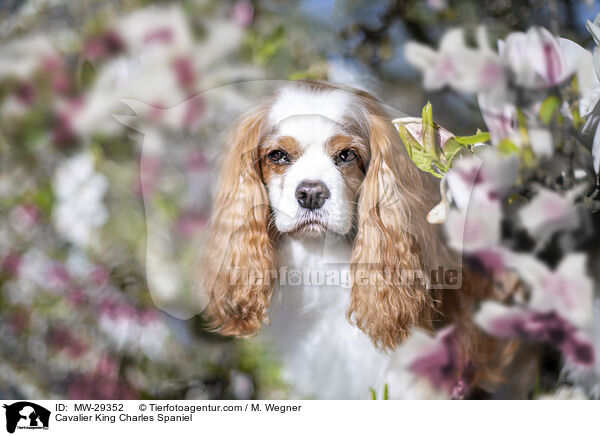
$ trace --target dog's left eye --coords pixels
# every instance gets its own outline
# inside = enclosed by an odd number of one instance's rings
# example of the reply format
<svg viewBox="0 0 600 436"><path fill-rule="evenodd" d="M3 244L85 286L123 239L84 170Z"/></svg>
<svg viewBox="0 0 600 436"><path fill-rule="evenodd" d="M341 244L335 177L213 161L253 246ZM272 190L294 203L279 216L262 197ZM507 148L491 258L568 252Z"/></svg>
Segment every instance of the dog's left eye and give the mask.
<svg viewBox="0 0 600 436"><path fill-rule="evenodd" d="M357 159L357 155L356 154L353 150L349 149L345 149L338 154L338 161L344 163L350 162L355 160Z"/></svg>

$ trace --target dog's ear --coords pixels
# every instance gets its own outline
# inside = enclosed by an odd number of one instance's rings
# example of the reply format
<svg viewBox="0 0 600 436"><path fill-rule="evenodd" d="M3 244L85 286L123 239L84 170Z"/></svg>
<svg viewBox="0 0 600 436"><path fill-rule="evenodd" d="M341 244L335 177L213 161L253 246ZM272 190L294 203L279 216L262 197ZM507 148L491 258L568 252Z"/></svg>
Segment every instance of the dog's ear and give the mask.
<svg viewBox="0 0 600 436"><path fill-rule="evenodd" d="M274 244L268 233L269 205L266 190L261 178L258 153L259 143L265 128L266 108L262 107L254 110L239 120L233 132L223 167L214 203L207 241L204 247L204 258L201 268L201 285L209 300L205 313L212 328L222 334L244 336L256 333L266 319L272 291L271 275L276 267Z"/></svg>
<svg viewBox="0 0 600 436"><path fill-rule="evenodd" d="M369 116L369 129L371 156L366 175L359 193L357 230L351 262L351 270L353 282L348 318L369 336L376 345L382 348L393 348L407 337L411 327L431 328L436 302L427 287L439 239L438 229L426 222L426 215L436 202L434 195L438 192L434 178L419 170L411 161L394 127L383 114L371 112Z"/></svg>

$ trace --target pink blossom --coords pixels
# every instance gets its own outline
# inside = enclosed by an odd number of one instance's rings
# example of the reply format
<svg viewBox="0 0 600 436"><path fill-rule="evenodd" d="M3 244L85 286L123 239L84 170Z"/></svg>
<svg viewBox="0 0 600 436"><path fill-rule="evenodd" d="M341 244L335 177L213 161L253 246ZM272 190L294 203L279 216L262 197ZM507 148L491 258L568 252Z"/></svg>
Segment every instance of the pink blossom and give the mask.
<svg viewBox="0 0 600 436"><path fill-rule="evenodd" d="M540 312L520 307L509 307L493 301L489 301L484 303L475 317L477 324L490 334L501 338L520 338L524 340L548 343L561 350L565 357L572 363L579 366L588 366L594 363L595 357L594 349L591 343L570 323L554 311Z"/></svg>
<svg viewBox="0 0 600 436"><path fill-rule="evenodd" d="M179 217L176 224L176 228L179 234L183 237L189 237L195 234L199 231L205 228L208 222L208 214L202 213L192 213L188 214L185 214Z"/></svg>
<svg viewBox="0 0 600 436"><path fill-rule="evenodd" d="M152 30L146 33L142 41L147 44L154 43L168 43L172 42L173 38L173 31L168 27L161 27Z"/></svg>
<svg viewBox="0 0 600 436"><path fill-rule="evenodd" d="M489 194L481 190L476 190L471 197L471 200L468 211L463 211L451 209L444 224L445 228L445 232L448 237L448 243L452 248L463 251L467 253L476 251L499 244L500 240L500 224L502 216L500 202L495 198L490 197Z"/></svg>
<svg viewBox="0 0 600 436"><path fill-rule="evenodd" d="M83 50L86 57L91 61L95 61L119 54L124 50L125 44L120 35L115 30L107 30L102 34L91 39L86 42Z"/></svg>
<svg viewBox="0 0 600 436"><path fill-rule="evenodd" d="M60 326L52 328L49 335L48 342L50 345L63 351L69 355L70 357L75 359L80 357L87 351L87 347L83 341L76 337L65 327Z"/></svg>
<svg viewBox="0 0 600 436"><path fill-rule="evenodd" d="M84 374L76 374L71 377L67 389L67 397L72 400L121 400L138 399L138 392L124 380L114 377L106 377L101 374L93 373L86 373Z"/></svg>
<svg viewBox="0 0 600 436"><path fill-rule="evenodd" d="M475 252L476 257L485 269L495 274L504 271L506 268L506 251L503 247L499 246L491 246L480 249Z"/></svg>
<svg viewBox="0 0 600 436"><path fill-rule="evenodd" d="M579 223L579 216L577 210L574 206L572 195L561 195L555 192L541 188L529 204L521 208L519 212L519 217L522 225L534 239L539 241L539 245L545 242L554 234L559 231L568 230L572 230L578 227Z"/></svg>
<svg viewBox="0 0 600 436"><path fill-rule="evenodd" d="M78 288L77 288L72 290L67 294L67 299L68 299L70 303L77 307L81 307L87 298L86 294L82 289Z"/></svg>
<svg viewBox="0 0 600 436"><path fill-rule="evenodd" d="M96 365L96 374L109 378L115 378L118 374L118 367L117 362L110 356L104 353L99 359Z"/></svg>
<svg viewBox="0 0 600 436"><path fill-rule="evenodd" d="M9 218L12 224L22 232L31 231L40 218L40 212L38 208L34 205L30 204L21 204L13 209L10 213Z"/></svg>
<svg viewBox="0 0 600 436"><path fill-rule="evenodd" d="M458 59L458 52L464 45L464 39L462 30L456 29L446 33L441 41L439 51L436 51L424 45L411 42L407 43L405 47L405 55L409 62L418 68L422 70L424 75L423 84L426 89L436 90L460 81L460 61Z"/></svg>
<svg viewBox="0 0 600 436"><path fill-rule="evenodd" d="M90 281L96 285L101 285L105 284L108 280L109 276L105 269L99 266L97 266L93 268L93 269L90 273Z"/></svg>
<svg viewBox="0 0 600 436"><path fill-rule="evenodd" d="M594 362L594 352L589 340L585 338L585 332L590 328L592 315L591 310L593 295L592 282L586 273L586 257L581 254L573 253L566 255L556 269L552 270L531 255L515 253L500 247L483 250L477 253L480 259L491 258L497 270L511 270L516 272L522 283L528 287L530 297L516 306L508 306L492 301L484 302L475 316L475 320L486 332L499 337L518 337L525 340L549 343L561 350L567 359L577 365L588 366Z"/></svg>
<svg viewBox="0 0 600 436"><path fill-rule="evenodd" d="M478 67L477 76L479 83L478 87L481 89L491 89L497 86L505 80L505 71L503 65L496 59L492 57L484 60Z"/></svg>
<svg viewBox="0 0 600 436"><path fill-rule="evenodd" d="M587 258L584 254L576 253L570 253L564 257L559 265L553 270L549 268L531 255L513 253L505 257L507 268L516 271L523 281L530 288L531 296L528 307L541 312L556 311L559 315L575 326L581 328L589 328L592 320L593 283L586 271Z"/></svg>
<svg viewBox="0 0 600 436"><path fill-rule="evenodd" d="M13 277L18 275L21 262L21 256L16 253L10 253L3 257L0 264L1 268L3 274L5 274L10 277Z"/></svg>
<svg viewBox="0 0 600 436"><path fill-rule="evenodd" d="M16 309L11 312L8 317L8 325L14 333L22 334L29 325L30 321L30 313L24 310L20 309Z"/></svg>
<svg viewBox="0 0 600 436"><path fill-rule="evenodd" d="M158 311L154 309L148 309L138 313L138 320L141 325L146 325L150 323L154 322L158 320L160 316Z"/></svg>
<svg viewBox="0 0 600 436"><path fill-rule="evenodd" d="M112 320L124 319L129 320L133 320L137 319L137 312L135 308L129 304L111 299L106 299L100 304L99 308L99 312L100 316L106 316Z"/></svg>
<svg viewBox="0 0 600 436"><path fill-rule="evenodd" d="M189 171L204 171L208 169L208 160L206 155L197 150L192 150L188 155L186 160L186 164Z"/></svg>
<svg viewBox="0 0 600 436"><path fill-rule="evenodd" d="M62 67L62 57L57 54L53 54L51 55L47 55L43 57L41 63L42 67L47 73L51 73L55 71Z"/></svg>
<svg viewBox="0 0 600 436"><path fill-rule="evenodd" d="M52 139L54 143L60 146L67 146L72 144L76 140L77 136L74 130L72 125L70 116L66 113L63 112L56 115L56 118L52 133Z"/></svg>
<svg viewBox="0 0 600 436"><path fill-rule="evenodd" d="M518 160L513 156L499 159L491 148L475 157L457 159L453 168L446 174L447 193L456 206L448 212L444 225L449 245L454 248L469 253L475 253L499 245L501 233L502 207L501 199L509 192L517 174L518 166Z"/></svg>
<svg viewBox="0 0 600 436"><path fill-rule="evenodd" d="M205 109L204 102L201 98L197 97L193 97L185 102L186 107L184 116L183 121L183 125L189 127L193 126L201 117L204 113Z"/></svg>
<svg viewBox="0 0 600 436"><path fill-rule="evenodd" d="M33 104L36 96L36 92L33 84L28 82L29 83L23 83L18 86L15 91L16 98L22 103L28 106Z"/></svg>
<svg viewBox="0 0 600 436"><path fill-rule="evenodd" d="M48 285L53 289L66 289L70 285L71 281L71 277L67 268L63 265L57 262L56 262L48 268L47 275Z"/></svg>
<svg viewBox="0 0 600 436"><path fill-rule="evenodd" d="M150 156L142 156L140 163L140 184L136 192L140 195L150 195L154 191L161 167L161 161L158 157Z"/></svg>
<svg viewBox="0 0 600 436"><path fill-rule="evenodd" d="M481 113L485 123L490 133L492 144L497 145L504 139L510 140L518 146L521 142L520 136L517 129L517 110L515 105L509 102L499 101L492 93L480 93L478 96L478 102Z"/></svg>
<svg viewBox="0 0 600 436"><path fill-rule="evenodd" d="M190 88L194 84L196 79L196 75L193 63L191 59L187 57L177 57L173 62L173 68L177 78L179 85L183 88Z"/></svg>
<svg viewBox="0 0 600 436"><path fill-rule="evenodd" d="M72 83L71 80L67 74L63 71L58 71L52 78L52 89L58 94L67 94L72 87Z"/></svg>
<svg viewBox="0 0 600 436"><path fill-rule="evenodd" d="M408 367L410 371L421 377L426 378L436 389L446 391L451 394L455 398L462 398L468 391L472 376L472 366L461 354L458 344L459 344L454 327L447 327L437 333L435 337L423 345L416 352Z"/></svg>
<svg viewBox="0 0 600 436"><path fill-rule="evenodd" d="M532 37L528 35L533 41L530 47L529 53L531 57L530 60L536 73L542 77L548 85L556 85L565 79L571 72L566 66L563 55L557 40L550 32L543 28L533 33Z"/></svg>
<svg viewBox="0 0 600 436"><path fill-rule="evenodd" d="M57 55L53 55L49 56L45 56L42 61L43 73L49 77L53 91L59 94L65 94L72 89L73 84L63 64L64 62L64 57Z"/></svg>
<svg viewBox="0 0 600 436"><path fill-rule="evenodd" d="M161 120L164 116L167 108L166 106L163 102L157 101L148 106L148 110L146 115L147 115L150 120L157 121Z"/></svg>
<svg viewBox="0 0 600 436"><path fill-rule="evenodd" d="M243 27L249 27L253 20L254 12L254 7L249 1L245 0L241 0L236 2L231 9L231 18L234 22Z"/></svg>
<svg viewBox="0 0 600 436"><path fill-rule="evenodd" d="M434 50L424 45L410 42L405 45L405 55L408 61L422 71L424 76L424 88L434 90L449 86L459 91L473 93L493 88L503 87L505 80L505 70L498 55L491 51L488 45L486 31L482 28L477 32L478 48L472 48L466 45L462 29L453 29L445 33L442 38L438 51Z"/></svg>
<svg viewBox="0 0 600 436"><path fill-rule="evenodd" d="M516 156L498 157L492 148L488 148L476 156L458 159L446 176L449 193L459 209L464 210L469 206L473 192L482 191L486 192L489 198L501 198L509 192L517 176L519 164ZM480 195L480 199L484 200L486 196ZM477 214L477 209L472 212Z"/></svg>
<svg viewBox="0 0 600 436"><path fill-rule="evenodd" d="M532 27L526 33L518 32L512 32L500 46L500 54L513 73L516 83L527 88L554 86L563 81L574 72L573 66L566 63L565 58L557 38L544 28L538 27Z"/></svg>

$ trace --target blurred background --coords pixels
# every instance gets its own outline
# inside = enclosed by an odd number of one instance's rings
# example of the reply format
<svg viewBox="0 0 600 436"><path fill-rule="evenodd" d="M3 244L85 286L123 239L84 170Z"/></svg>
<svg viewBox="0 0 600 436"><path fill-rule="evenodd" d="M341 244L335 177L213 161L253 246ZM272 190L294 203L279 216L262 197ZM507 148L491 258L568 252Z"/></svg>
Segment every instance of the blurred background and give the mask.
<svg viewBox="0 0 600 436"><path fill-rule="evenodd" d="M417 115L428 99L434 104L436 121L460 136L484 127L474 97L447 90L424 94L418 72L407 63L402 51L407 40L435 45L446 30L458 26L471 30L485 23L492 39L539 24L590 49L594 46L584 22L600 13L600 2L551 0L512 1L390 0L353 1L309 0L290 2L271 0L216 1L2 0L0 4L0 398L149 399L287 398L290 393L280 380L278 364L258 340L229 340L206 332L194 293L194 265L207 219L222 137L235 117L282 80L322 79L367 89L400 113Z"/></svg>

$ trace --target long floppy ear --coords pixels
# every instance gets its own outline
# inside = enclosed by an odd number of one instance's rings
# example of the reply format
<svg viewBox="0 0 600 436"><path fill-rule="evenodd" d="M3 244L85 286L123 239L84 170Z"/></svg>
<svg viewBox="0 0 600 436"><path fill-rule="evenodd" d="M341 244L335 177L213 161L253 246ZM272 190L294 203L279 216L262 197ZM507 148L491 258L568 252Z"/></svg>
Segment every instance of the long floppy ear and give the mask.
<svg viewBox="0 0 600 436"><path fill-rule="evenodd" d="M357 233L351 261L351 271L353 282L348 318L369 336L375 345L385 349L395 347L407 337L412 326L431 328L437 303L425 284L430 276L432 262L435 262L435 252L439 247L438 230L426 222L426 214L435 205L436 183L412 163L394 127L384 115L372 112L369 116L369 126L371 157L366 175L359 194Z"/></svg>
<svg viewBox="0 0 600 436"><path fill-rule="evenodd" d="M247 336L256 333L266 319L272 291L271 273L276 269L275 249L268 232L269 207L267 193L261 178L258 157L259 142L265 127L266 109L263 107L255 110L241 119L235 127L223 167L214 203L209 232L205 246L200 279L203 290L209 298L205 313L211 328L225 335Z"/></svg>

